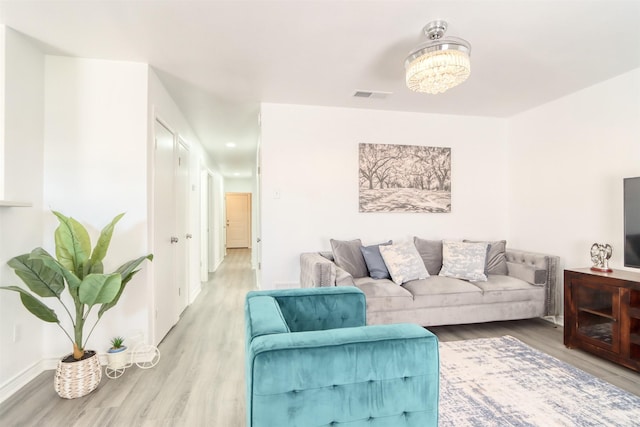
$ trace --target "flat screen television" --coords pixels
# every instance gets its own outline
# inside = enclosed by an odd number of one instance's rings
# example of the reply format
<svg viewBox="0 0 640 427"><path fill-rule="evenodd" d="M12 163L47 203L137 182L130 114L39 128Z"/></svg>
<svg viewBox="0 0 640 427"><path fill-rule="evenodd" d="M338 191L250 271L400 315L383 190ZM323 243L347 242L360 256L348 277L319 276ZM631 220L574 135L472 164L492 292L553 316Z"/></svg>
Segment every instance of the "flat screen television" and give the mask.
<svg viewBox="0 0 640 427"><path fill-rule="evenodd" d="M631 267L640 268L640 177L633 178L624 178L624 266Z"/></svg>

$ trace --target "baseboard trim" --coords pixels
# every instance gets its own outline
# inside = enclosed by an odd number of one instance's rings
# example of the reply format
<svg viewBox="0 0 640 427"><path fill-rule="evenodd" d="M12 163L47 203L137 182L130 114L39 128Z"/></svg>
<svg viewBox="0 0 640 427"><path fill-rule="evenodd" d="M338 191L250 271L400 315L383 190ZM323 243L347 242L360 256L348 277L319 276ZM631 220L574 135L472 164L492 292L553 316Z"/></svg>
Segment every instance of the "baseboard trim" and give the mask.
<svg viewBox="0 0 640 427"><path fill-rule="evenodd" d="M62 358L45 358L33 364L11 378L0 386L0 403L4 402L38 376L45 371L51 371L51 387L53 387L54 376L54 372L57 367L58 361ZM143 348L149 352L140 352L132 355L131 366L136 363L140 363L147 362L153 355L154 346L145 346ZM100 362L103 367L107 365L108 361L106 353L99 353ZM103 375L103 379L107 377Z"/></svg>
<svg viewBox="0 0 640 427"><path fill-rule="evenodd" d="M4 402L19 390L46 370L44 360L36 362L5 382L4 384L0 385L0 403ZM52 379L52 385L53 383L53 377Z"/></svg>
<svg viewBox="0 0 640 427"><path fill-rule="evenodd" d="M558 315L560 316L547 316L543 317L543 319L552 323L559 326L564 326L564 316L562 315Z"/></svg>

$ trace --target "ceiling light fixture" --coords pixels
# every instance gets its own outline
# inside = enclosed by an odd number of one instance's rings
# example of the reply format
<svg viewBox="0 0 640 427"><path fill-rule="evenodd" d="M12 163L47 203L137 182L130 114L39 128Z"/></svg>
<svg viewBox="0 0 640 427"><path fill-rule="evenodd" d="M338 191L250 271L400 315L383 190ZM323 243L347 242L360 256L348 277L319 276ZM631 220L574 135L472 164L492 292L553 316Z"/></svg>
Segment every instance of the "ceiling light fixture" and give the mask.
<svg viewBox="0 0 640 427"><path fill-rule="evenodd" d="M405 60L406 78L407 87L413 91L434 94L441 93L465 81L470 76L470 62L469 58L471 47L467 41L454 37L444 37L448 25L446 21L438 20L428 23L424 28L424 33L430 40L414 49Z"/></svg>
<svg viewBox="0 0 640 427"><path fill-rule="evenodd" d="M235 148L236 146L237 145L233 142L228 142L224 145L226 145L226 147L231 148Z"/></svg>

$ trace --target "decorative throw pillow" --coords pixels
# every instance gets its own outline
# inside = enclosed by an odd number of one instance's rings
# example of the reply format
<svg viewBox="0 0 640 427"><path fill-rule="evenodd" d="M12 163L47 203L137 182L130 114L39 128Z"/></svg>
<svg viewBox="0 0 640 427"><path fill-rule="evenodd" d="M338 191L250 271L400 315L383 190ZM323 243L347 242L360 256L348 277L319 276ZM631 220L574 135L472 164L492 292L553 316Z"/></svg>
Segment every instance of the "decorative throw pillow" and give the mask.
<svg viewBox="0 0 640 427"><path fill-rule="evenodd" d="M414 244L424 263L427 270L430 275L438 275L442 266L442 240L427 240L416 237L413 238Z"/></svg>
<svg viewBox="0 0 640 427"><path fill-rule="evenodd" d="M396 284L400 285L412 280L424 279L430 276L415 246L412 242L401 242L401 243L378 247L392 279Z"/></svg>
<svg viewBox="0 0 640 427"><path fill-rule="evenodd" d="M380 253L379 246L383 246L392 245L391 239L390 241L376 245L364 246L359 247L363 256L371 278L378 279L390 279L390 274Z"/></svg>
<svg viewBox="0 0 640 427"><path fill-rule="evenodd" d="M486 281L487 277L485 273L485 268L488 249L488 243L484 242L473 243L469 242L453 241L444 240L443 243L443 265L439 275L473 281Z"/></svg>
<svg viewBox="0 0 640 427"><path fill-rule="evenodd" d="M331 239L330 241L333 253L335 263L341 268L348 272L353 278L368 277L368 272L366 264L360 248L362 245L360 239L357 239L349 241L343 241Z"/></svg>
<svg viewBox="0 0 640 427"><path fill-rule="evenodd" d="M486 266L486 273L489 274L508 275L506 256L506 240L497 241L481 242L479 243L487 243L490 245L487 257ZM478 241L464 240L464 242L476 242Z"/></svg>

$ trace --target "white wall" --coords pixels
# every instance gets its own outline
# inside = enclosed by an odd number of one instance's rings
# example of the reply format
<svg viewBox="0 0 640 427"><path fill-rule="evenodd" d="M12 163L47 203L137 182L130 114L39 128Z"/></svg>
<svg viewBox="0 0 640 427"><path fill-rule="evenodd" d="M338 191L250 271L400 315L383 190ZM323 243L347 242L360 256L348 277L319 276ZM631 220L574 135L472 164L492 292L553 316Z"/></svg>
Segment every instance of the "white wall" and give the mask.
<svg viewBox="0 0 640 427"><path fill-rule="evenodd" d="M0 85L4 94L0 101L6 112L5 129L0 137L5 141L4 151L0 148L7 161L2 175L6 177L6 199L30 202L33 207L6 208L0 207L0 286L17 285L22 283L5 263L14 256L28 252L42 244L43 229L42 225L43 211L42 199L44 116L44 55L28 41L15 31L2 26L0 39L7 41L2 56L7 68L3 70L5 78ZM0 290L0 381L0 402L40 371L39 363L43 352L43 323L24 309L17 294ZM18 334L14 343L14 328Z"/></svg>
<svg viewBox="0 0 640 427"><path fill-rule="evenodd" d="M623 268L623 177L640 176L640 68L513 117L508 123L509 164L509 241L517 246L560 256L563 267L587 267L591 265L589 250L594 242L611 244L613 248L612 269Z"/></svg>
<svg viewBox="0 0 640 427"><path fill-rule="evenodd" d="M254 178L224 178L224 184L226 193L227 192L252 193L254 190Z"/></svg>
<svg viewBox="0 0 640 427"><path fill-rule="evenodd" d="M302 251L330 250L329 238L344 239L361 238L366 245L390 239L409 239L416 235L425 238L459 238L492 239L505 238L507 233L507 209L505 120L498 119L292 105L263 104L261 145L262 155L262 288L294 286L299 282L299 256ZM401 144L452 147L452 212L445 214L392 213L358 213L358 143Z"/></svg>
<svg viewBox="0 0 640 427"><path fill-rule="evenodd" d="M210 230L209 255L209 272L214 272L220 265L223 261L225 256L226 236L224 195L225 191L224 182L224 178L220 173L209 171L209 215L211 215L211 221L212 229Z"/></svg>
<svg viewBox="0 0 640 427"><path fill-rule="evenodd" d="M146 64L51 56L46 56L45 90L44 202L46 207L74 217L88 228L94 243L101 228L120 212L126 212L124 218L118 223L105 262L105 271L112 271L124 262L150 252L147 242L147 71ZM109 338L118 335L130 336L138 332L147 332L149 314L147 263L129 284L118 305L104 315L87 344L87 348L104 351L109 347ZM56 327L47 325L44 338L45 357L57 358L71 350L71 345ZM58 223L55 217L47 212L45 219L45 249L53 251L53 232Z"/></svg>

